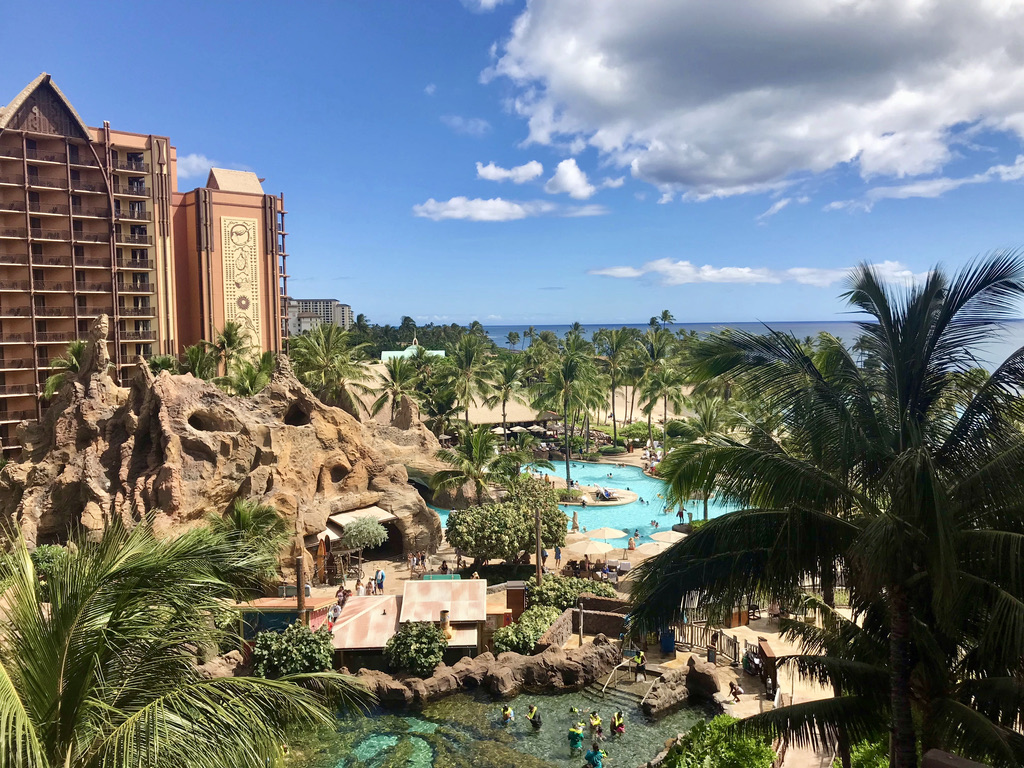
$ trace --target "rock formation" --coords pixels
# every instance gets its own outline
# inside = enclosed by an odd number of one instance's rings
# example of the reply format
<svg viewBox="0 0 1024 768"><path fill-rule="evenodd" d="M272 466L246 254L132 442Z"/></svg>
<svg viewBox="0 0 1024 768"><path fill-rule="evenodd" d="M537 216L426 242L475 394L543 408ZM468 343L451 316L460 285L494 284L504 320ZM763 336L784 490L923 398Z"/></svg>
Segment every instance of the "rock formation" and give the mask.
<svg viewBox="0 0 1024 768"><path fill-rule="evenodd" d="M323 531L330 515L375 505L394 513L405 548L435 549L440 539L440 523L408 481L407 466L419 473L429 474L438 444L414 412L405 414L406 428L360 423L342 410L324 405L296 379L284 355L269 385L255 397L236 397L190 375L153 374L141 359L128 388L119 387L112 377L106 346L106 316L94 322L81 371L67 382L41 421L23 422L18 431L24 448L22 460L8 464L0 473L0 520L20 528L30 545L63 540L78 529L95 536L116 516L130 523L150 513L158 532L195 524L211 513L222 514L236 498L253 499L273 506L294 524L295 539Z"/></svg>
<svg viewBox="0 0 1024 768"><path fill-rule="evenodd" d="M650 717L657 718L667 715L683 704L690 701L708 704L716 704L715 694L721 691L715 666L692 656L686 666L668 670L654 683L644 701L642 707L645 714Z"/></svg>

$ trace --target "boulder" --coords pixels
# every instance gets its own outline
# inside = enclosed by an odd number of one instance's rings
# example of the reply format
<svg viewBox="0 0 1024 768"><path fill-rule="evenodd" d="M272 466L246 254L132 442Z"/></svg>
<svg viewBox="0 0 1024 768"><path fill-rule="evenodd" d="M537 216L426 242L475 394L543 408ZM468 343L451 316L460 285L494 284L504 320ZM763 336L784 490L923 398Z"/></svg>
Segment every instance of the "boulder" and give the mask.
<svg viewBox="0 0 1024 768"><path fill-rule="evenodd" d="M714 696L721 691L721 687L715 666L692 655L687 664L686 686L692 699L704 701L714 701Z"/></svg>
<svg viewBox="0 0 1024 768"><path fill-rule="evenodd" d="M239 651L235 650L214 658L197 667L199 674L206 679L233 677L243 673L244 669L244 658Z"/></svg>
<svg viewBox="0 0 1024 768"><path fill-rule="evenodd" d="M413 691L407 686L387 673L377 670L361 669L357 676L360 683L382 704L405 706L411 703L414 698Z"/></svg>
<svg viewBox="0 0 1024 768"><path fill-rule="evenodd" d="M655 719L669 714L689 699L687 680L691 667L681 667L669 671L658 679L653 685L643 703L642 708L646 715Z"/></svg>
<svg viewBox="0 0 1024 768"><path fill-rule="evenodd" d="M405 549L436 549L441 539L440 523L408 481L410 470L425 475L440 467L433 455L440 447L412 406L401 413L401 427L358 421L341 409L325 405L298 381L283 354L268 386L254 397L235 397L192 375L153 374L141 359L127 388L115 383L106 350L106 317L99 318L91 332L81 371L67 382L41 421L23 422L19 428L23 456L0 470L0 520L19 527L29 545L65 539L69 530L82 529L95 538L115 518L130 524L151 513L159 533L199 525L208 514L222 514L235 499L250 499L274 506L287 520L295 536L293 551L282 553L283 564L291 564L302 549L302 537L322 532L330 515L377 505L398 517L394 525Z"/></svg>

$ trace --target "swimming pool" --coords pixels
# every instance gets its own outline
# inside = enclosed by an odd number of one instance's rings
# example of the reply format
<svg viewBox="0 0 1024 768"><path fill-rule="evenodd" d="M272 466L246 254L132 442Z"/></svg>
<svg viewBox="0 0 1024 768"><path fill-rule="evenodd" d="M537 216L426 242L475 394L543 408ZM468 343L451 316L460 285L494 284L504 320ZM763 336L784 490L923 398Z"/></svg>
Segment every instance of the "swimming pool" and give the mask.
<svg viewBox="0 0 1024 768"><path fill-rule="evenodd" d="M663 530L670 530L673 523L679 522L674 509L668 514L664 514L665 482L648 476L638 468L576 461L571 463L571 477L582 485L600 485L606 487L632 490L647 503L636 502L615 506L600 506L588 505L585 509L577 505L560 505L571 521L573 510L577 512L580 526L592 530L603 527L610 527L625 531L627 536L620 539L609 539L608 543L618 547L626 547L629 534L639 531L638 545L650 541L650 534ZM696 520L703 518L703 503L698 500L686 504L685 508ZM731 510L713 499L709 501L709 518L716 517ZM565 467L564 462L553 462L555 469L546 473L565 479ZM442 528L446 526L448 510L431 507L440 516ZM660 524L657 529L651 525L652 519Z"/></svg>

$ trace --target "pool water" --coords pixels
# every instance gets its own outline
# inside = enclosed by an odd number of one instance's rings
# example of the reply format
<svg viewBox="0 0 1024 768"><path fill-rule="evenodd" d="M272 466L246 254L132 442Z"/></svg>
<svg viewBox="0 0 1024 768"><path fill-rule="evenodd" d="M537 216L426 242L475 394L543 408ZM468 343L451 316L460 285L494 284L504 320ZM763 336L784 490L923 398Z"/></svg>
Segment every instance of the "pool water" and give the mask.
<svg viewBox="0 0 1024 768"><path fill-rule="evenodd" d="M649 534L671 529L672 525L679 522L675 508L665 515L665 483L661 480L647 476L637 467L617 467L613 465L577 461L571 463L571 477L582 485L632 490L638 494L639 500L628 504L613 506L588 505L585 509L578 505L560 505L570 520L575 509L581 529L594 530L605 526L627 532L627 537L606 540L614 546L624 548L628 545L628 536L639 530L638 545L652 540ZM692 514L695 521L703 518L703 500L693 500L684 506L685 511ZM714 518L731 510L711 498L708 506L709 518ZM549 474L565 479L565 466L564 462L553 462L555 471L541 470ZM440 516L442 528L446 526L448 511L435 507L431 507ZM659 523L658 529L651 525L652 520Z"/></svg>
<svg viewBox="0 0 1024 768"><path fill-rule="evenodd" d="M596 708L606 727L615 709L622 709L627 730L622 736L606 736L602 746L615 766L632 768L653 758L662 748L666 740L686 731L707 714L699 708L685 707L655 722L645 719L634 701L611 691L603 698L596 688L579 692L547 696L521 695L509 701L517 718L508 726L501 724L501 703L482 695L459 694L434 702L415 714L397 714L382 710L365 717L342 718L336 733L322 733L304 743L293 744L294 762L306 768L580 768L582 756L570 754L567 737L568 729ZM543 726L535 731L525 717L529 705L536 704L543 718ZM579 714L570 711L575 706Z"/></svg>

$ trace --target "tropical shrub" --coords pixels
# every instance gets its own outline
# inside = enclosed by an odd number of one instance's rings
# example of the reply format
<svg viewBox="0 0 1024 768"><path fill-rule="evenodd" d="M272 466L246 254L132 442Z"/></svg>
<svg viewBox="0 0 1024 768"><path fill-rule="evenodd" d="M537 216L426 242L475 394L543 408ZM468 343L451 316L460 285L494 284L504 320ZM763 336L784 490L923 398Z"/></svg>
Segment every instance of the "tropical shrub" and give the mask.
<svg viewBox="0 0 1024 768"><path fill-rule="evenodd" d="M598 450L600 454L607 456L608 455L619 455L624 454L628 451L623 447L615 445L606 445L600 447Z"/></svg>
<svg viewBox="0 0 1024 768"><path fill-rule="evenodd" d="M649 437L648 426L645 422L638 421L618 430L619 438L624 438L628 440L641 441L645 444ZM659 427L653 426L652 431L654 440L663 440L663 432Z"/></svg>
<svg viewBox="0 0 1024 768"><path fill-rule="evenodd" d="M428 677L441 662L448 644L447 639L441 629L431 622L410 622L403 625L400 629L387 643L384 650L384 656L391 670L397 672L403 672L422 677Z"/></svg>
<svg viewBox="0 0 1024 768"><path fill-rule="evenodd" d="M530 606L546 606L555 608L561 611L577 605L580 594L587 593L602 597L614 598L617 594L613 586L607 583L579 578L550 575L545 577L539 587L533 577L527 583L527 590Z"/></svg>
<svg viewBox="0 0 1024 768"><path fill-rule="evenodd" d="M563 502L575 500L581 497L583 491L576 489L571 489L561 488L556 490L557 497L560 502Z"/></svg>
<svg viewBox="0 0 1024 768"><path fill-rule="evenodd" d="M266 631L257 634L252 652L253 674L259 677L274 679L295 674L304 674L325 671L331 669L333 657L333 642L331 634L324 627L314 632L308 626L296 621L282 632Z"/></svg>
<svg viewBox="0 0 1024 768"><path fill-rule="evenodd" d="M343 534L339 544L343 549L359 550L377 547L383 544L388 539L388 534L384 526L375 519L369 516L357 518L345 526Z"/></svg>
<svg viewBox="0 0 1024 768"><path fill-rule="evenodd" d="M740 734L730 727L738 720L728 715L719 715L709 722L699 721L672 747L663 764L667 768L704 768L709 765L718 768L770 768L774 759L774 751L766 740Z"/></svg>
<svg viewBox="0 0 1024 768"><path fill-rule="evenodd" d="M499 628L493 635L493 644L495 653L512 652L523 654L531 654L536 642L551 626L563 612L556 608L542 605L535 605L523 612L518 621L508 626Z"/></svg>
<svg viewBox="0 0 1024 768"><path fill-rule="evenodd" d="M879 741L863 741L853 745L850 750L851 768L889 768L889 746L887 738ZM833 763L833 768L842 768L842 762L838 757Z"/></svg>

